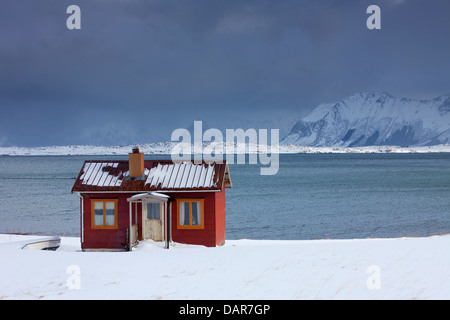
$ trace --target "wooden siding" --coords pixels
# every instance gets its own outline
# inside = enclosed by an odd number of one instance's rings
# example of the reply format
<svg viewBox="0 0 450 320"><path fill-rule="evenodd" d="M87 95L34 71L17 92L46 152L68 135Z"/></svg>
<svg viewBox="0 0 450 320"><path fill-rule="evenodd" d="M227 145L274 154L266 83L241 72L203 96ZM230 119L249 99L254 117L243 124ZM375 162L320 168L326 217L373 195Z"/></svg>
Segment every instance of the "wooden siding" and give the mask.
<svg viewBox="0 0 450 320"><path fill-rule="evenodd" d="M221 245L225 244L226 226L226 206L225 193L225 189L221 189L223 190L215 193L215 216L216 228L215 232L216 238L216 245Z"/></svg>
<svg viewBox="0 0 450 320"><path fill-rule="evenodd" d="M172 201L172 240L176 242L199 245L210 246L208 247L216 246L215 237L216 226L215 221L215 192L206 192L204 193L194 193L196 194L188 193L172 194L170 195L182 199L204 199L204 206L203 204L204 212L204 225L203 229L182 229L178 228L178 215L176 201Z"/></svg>
<svg viewBox="0 0 450 320"><path fill-rule="evenodd" d="M128 243L127 232L127 228L129 228L129 204L127 200L132 194L109 195L107 194L92 194L85 198L83 202L84 204L84 211L83 228L84 232L82 245L82 249L108 249L125 250ZM91 212L91 203L90 199L118 199L118 204L117 213L118 225L117 229L96 229L92 227ZM133 223L135 223L134 218L134 213L133 216Z"/></svg>
<svg viewBox="0 0 450 320"><path fill-rule="evenodd" d="M173 198L170 204L172 207L172 230L172 241L182 243L200 245L211 247L222 245L225 240L225 190L217 192L176 193L168 194ZM83 226L84 233L83 238L82 249L102 249L125 250L128 243L127 230L129 227L129 202L126 200L135 194L131 193L127 194L84 194L83 209L84 209ZM204 227L201 229L179 229L177 226L178 213L176 203L176 198L181 199L204 199L203 211ZM92 225L92 220L91 199L117 199L117 209L118 229L95 229ZM137 225L137 236L139 240L143 240L142 227L142 204L133 204L132 217L132 223ZM135 206L137 206L137 216L135 213Z"/></svg>

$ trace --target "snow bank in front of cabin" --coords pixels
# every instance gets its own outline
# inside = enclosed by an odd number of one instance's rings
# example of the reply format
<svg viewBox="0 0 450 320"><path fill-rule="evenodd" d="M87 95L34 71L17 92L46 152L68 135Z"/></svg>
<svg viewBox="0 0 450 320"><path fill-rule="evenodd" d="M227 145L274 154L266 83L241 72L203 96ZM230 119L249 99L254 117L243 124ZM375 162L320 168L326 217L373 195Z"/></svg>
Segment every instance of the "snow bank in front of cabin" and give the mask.
<svg viewBox="0 0 450 320"><path fill-rule="evenodd" d="M421 238L295 241L245 240L229 240L225 246L213 248L176 244L168 250L163 249L161 244L150 241L141 242L132 252L80 252L79 238L63 237L58 251L21 250L24 244L41 237L34 236L0 235L0 299L450 299L450 235Z"/></svg>

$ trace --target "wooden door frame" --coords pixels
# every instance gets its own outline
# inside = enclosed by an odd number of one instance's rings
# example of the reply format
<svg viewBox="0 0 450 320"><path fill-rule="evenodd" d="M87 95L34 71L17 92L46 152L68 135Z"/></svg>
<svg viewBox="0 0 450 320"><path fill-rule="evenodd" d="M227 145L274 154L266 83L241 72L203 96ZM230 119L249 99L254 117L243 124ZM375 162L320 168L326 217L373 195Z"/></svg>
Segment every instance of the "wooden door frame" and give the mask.
<svg viewBox="0 0 450 320"><path fill-rule="evenodd" d="M170 236L171 238L171 233L169 227L171 224L171 217L170 217L172 209L170 196L156 192L146 193L136 194L127 199L129 203L130 210L129 217L130 222L129 229L132 230L132 204L136 204L141 203L142 219L143 217L143 202L158 202L162 204L164 208L162 212L161 222L162 226L162 241L165 242L164 248L169 250L169 245L171 241ZM141 229L143 234L143 228L144 222L141 218ZM132 237L130 231L129 239L131 244ZM133 247L130 245L129 251ZM144 236L142 233L142 239Z"/></svg>

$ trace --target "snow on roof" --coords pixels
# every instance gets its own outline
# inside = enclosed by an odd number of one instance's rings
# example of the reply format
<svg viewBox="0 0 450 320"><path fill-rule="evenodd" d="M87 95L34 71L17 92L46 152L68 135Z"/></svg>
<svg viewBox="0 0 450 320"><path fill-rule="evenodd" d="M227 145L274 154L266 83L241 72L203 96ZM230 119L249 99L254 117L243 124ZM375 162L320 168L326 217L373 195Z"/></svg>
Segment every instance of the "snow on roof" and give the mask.
<svg viewBox="0 0 450 320"><path fill-rule="evenodd" d="M208 188L215 187L215 182L214 178L215 174L214 169L214 164L207 164L206 166L202 164L195 164L191 162L186 163L168 164L162 164L158 163L157 166L152 168L149 173L145 184L150 186L150 188L166 189L203 188Z"/></svg>
<svg viewBox="0 0 450 320"><path fill-rule="evenodd" d="M225 180L225 187L231 187L227 166L225 162L221 164L213 162L203 162L198 164L189 161L180 163L175 163L169 160L146 160L144 163L144 173L142 178L138 179L129 178L128 161L86 161L83 166L71 192L106 191L151 191L172 190L176 191L203 190L221 190Z"/></svg>
<svg viewBox="0 0 450 320"><path fill-rule="evenodd" d="M97 162L87 162L83 168L83 172L80 177L81 183L85 185L96 186L120 186L122 183L124 175L122 173L119 175L114 174L112 169L117 169L119 164L120 163L108 162L103 163Z"/></svg>
<svg viewBox="0 0 450 320"><path fill-rule="evenodd" d="M149 200L166 201L170 198L168 195L162 194L158 192L150 192L148 193L142 193L131 196L128 200L128 201L133 202L141 200Z"/></svg>

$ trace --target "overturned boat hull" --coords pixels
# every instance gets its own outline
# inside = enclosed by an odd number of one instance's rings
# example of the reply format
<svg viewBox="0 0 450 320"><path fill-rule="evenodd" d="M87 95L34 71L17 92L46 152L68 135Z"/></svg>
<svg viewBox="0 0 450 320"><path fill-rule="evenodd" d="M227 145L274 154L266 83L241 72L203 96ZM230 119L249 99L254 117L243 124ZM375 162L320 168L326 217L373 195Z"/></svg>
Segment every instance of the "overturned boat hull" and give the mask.
<svg viewBox="0 0 450 320"><path fill-rule="evenodd" d="M53 238L49 238L35 241L25 244L22 248L22 249L43 250L48 250L53 251L57 250L60 246L61 241L60 237L51 237Z"/></svg>

